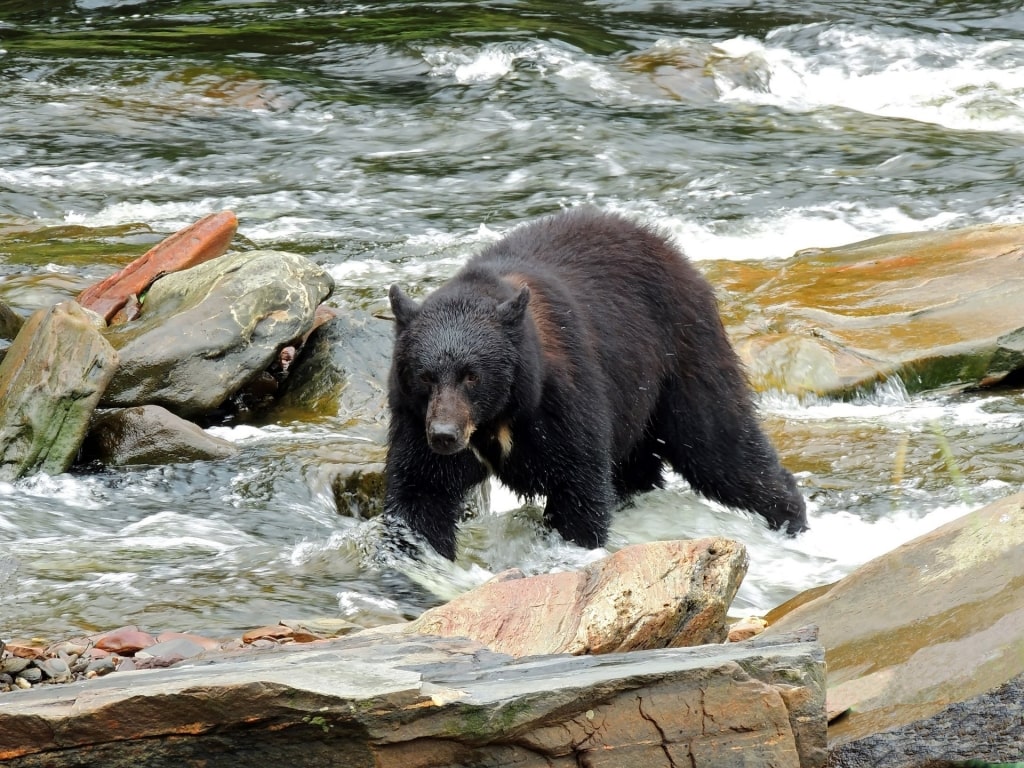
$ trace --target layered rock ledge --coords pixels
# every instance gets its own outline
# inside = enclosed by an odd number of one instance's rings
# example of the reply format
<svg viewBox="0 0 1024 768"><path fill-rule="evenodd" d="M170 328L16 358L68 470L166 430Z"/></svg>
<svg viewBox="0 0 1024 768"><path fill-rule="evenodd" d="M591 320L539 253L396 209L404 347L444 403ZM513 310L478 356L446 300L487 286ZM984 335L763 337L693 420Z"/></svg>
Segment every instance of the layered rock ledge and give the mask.
<svg viewBox="0 0 1024 768"><path fill-rule="evenodd" d="M465 639L355 636L312 646L284 646L271 652L250 652L168 669L140 671L66 685L38 688L0 699L0 760L13 768L128 766L341 766L348 768L432 768L452 765L541 767L712 766L822 767L825 761L824 656L818 643L795 635L773 641L585 656L548 655L514 660Z"/></svg>

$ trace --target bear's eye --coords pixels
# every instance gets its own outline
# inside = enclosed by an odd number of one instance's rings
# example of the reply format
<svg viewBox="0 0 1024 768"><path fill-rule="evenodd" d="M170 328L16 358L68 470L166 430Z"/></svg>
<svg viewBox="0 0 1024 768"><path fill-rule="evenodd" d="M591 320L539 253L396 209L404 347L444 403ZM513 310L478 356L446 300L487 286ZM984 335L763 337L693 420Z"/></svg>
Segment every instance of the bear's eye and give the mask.
<svg viewBox="0 0 1024 768"><path fill-rule="evenodd" d="M463 375L463 382L467 385L471 386L476 385L479 381L479 377L477 373L473 371L466 371Z"/></svg>
<svg viewBox="0 0 1024 768"><path fill-rule="evenodd" d="M435 378L433 374L429 371L425 371L420 373L419 378L421 382L426 385L432 386L435 382Z"/></svg>

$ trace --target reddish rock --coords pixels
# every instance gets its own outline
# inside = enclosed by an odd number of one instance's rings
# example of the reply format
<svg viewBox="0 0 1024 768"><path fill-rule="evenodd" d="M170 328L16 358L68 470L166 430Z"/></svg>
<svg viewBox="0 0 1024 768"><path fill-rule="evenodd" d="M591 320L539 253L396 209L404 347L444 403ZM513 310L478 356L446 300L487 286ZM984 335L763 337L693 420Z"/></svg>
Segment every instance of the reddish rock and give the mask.
<svg viewBox="0 0 1024 768"><path fill-rule="evenodd" d="M254 643L259 640L277 640L290 639L295 632L290 628L282 625L275 625L257 628L249 631L244 634L242 638L245 643L250 644Z"/></svg>
<svg viewBox="0 0 1024 768"><path fill-rule="evenodd" d="M179 639L188 640L203 647L204 650L218 650L221 646L221 642L211 638L190 633L170 632L163 632L156 636L157 643L163 643Z"/></svg>
<svg viewBox="0 0 1024 768"><path fill-rule="evenodd" d="M82 291L77 298L79 304L100 314L109 323L119 311L134 298L144 293L155 280L163 275L183 270L215 258L226 251L237 229L237 218L232 211L222 211L205 217L165 239L120 271Z"/></svg>
<svg viewBox="0 0 1024 768"><path fill-rule="evenodd" d="M124 654L131 654L155 644L156 640L152 635L140 630L135 626L125 626L99 635L92 638L97 648L113 653Z"/></svg>
<svg viewBox="0 0 1024 768"><path fill-rule="evenodd" d="M724 538L709 538L691 541L667 541L629 546L579 571L515 578L505 573L442 606L432 609L395 631L452 637L468 637L495 651L517 657L551 653L595 654L723 642L726 638L725 614L746 572L748 561L744 545Z"/></svg>
<svg viewBox="0 0 1024 768"><path fill-rule="evenodd" d="M42 658L45 653L45 645L38 641L32 640L13 640L6 643L4 647L7 652L19 658L33 659Z"/></svg>

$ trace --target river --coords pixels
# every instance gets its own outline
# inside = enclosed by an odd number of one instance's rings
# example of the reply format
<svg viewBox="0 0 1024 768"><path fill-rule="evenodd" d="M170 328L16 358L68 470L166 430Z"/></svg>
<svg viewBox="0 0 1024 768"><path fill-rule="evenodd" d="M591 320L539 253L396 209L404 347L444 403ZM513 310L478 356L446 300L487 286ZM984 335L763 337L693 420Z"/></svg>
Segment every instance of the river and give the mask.
<svg viewBox="0 0 1024 768"><path fill-rule="evenodd" d="M301 252L329 270L337 282L334 305L379 308L393 280L421 291L450 275L470 253L523 220L585 202L659 224L695 261L788 259L798 248L840 245L877 235L1024 220L1024 10L1012 2L760 2L382 2L215 0L3 0L0 4L0 297L22 313L74 295L160 238L212 211L233 209L249 245ZM466 526L466 554L454 564L431 560L414 572L379 570L366 555L370 525L339 516L318 478L316 447L344 437L344 424L328 419L215 428L244 449L231 461L84 472L0 483L0 637L61 637L126 625L227 636L284 618L338 615L365 624L410 617L514 564L534 573L580 566L602 554L568 546L529 525L532 512L495 487L493 511ZM723 534L746 542L752 561L733 613L763 612L806 588L833 581L878 554L985 503L1022 487L1024 400L1016 393L908 395L896 382L848 403L761 394L764 420L808 500L811 530L792 540L769 531L753 516L707 504L676 480L616 515L610 544Z"/></svg>

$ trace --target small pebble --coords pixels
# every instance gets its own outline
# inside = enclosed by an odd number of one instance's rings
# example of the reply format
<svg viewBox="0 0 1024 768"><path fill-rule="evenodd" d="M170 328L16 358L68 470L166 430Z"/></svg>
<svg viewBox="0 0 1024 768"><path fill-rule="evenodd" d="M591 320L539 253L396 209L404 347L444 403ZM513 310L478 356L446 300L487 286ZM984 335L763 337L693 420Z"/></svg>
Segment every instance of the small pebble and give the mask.
<svg viewBox="0 0 1024 768"><path fill-rule="evenodd" d="M20 676L15 679L14 684L17 687L24 690L32 688L32 684L23 677Z"/></svg>
<svg viewBox="0 0 1024 768"><path fill-rule="evenodd" d="M32 663L30 658L12 657L3 658L0 662L0 673L6 673L11 675L15 675L28 667Z"/></svg>
<svg viewBox="0 0 1024 768"><path fill-rule="evenodd" d="M113 659L109 657L105 657L89 662L85 670L86 677L93 677L102 676L108 674L116 669Z"/></svg>
<svg viewBox="0 0 1024 768"><path fill-rule="evenodd" d="M41 682L43 675L42 669L33 666L25 669L19 673L16 679L23 679L27 681L31 684Z"/></svg>

